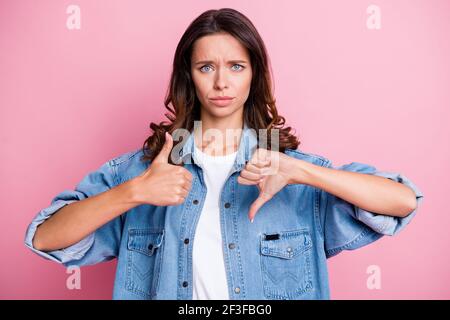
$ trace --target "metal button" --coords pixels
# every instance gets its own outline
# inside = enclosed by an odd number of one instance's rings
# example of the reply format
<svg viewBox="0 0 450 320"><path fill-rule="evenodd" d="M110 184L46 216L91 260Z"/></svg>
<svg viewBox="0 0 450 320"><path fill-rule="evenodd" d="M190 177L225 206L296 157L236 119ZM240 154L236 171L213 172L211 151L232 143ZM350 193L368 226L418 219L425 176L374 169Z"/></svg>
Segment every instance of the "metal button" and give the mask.
<svg viewBox="0 0 450 320"><path fill-rule="evenodd" d="M289 246L286 250L289 252L292 252L292 248L290 247Z"/></svg>
<svg viewBox="0 0 450 320"><path fill-rule="evenodd" d="M194 201L193 199L193 204L197 205L199 202L196 198Z"/></svg>
<svg viewBox="0 0 450 320"><path fill-rule="evenodd" d="M185 280L182 284L183 287L187 287L188 286L188 282L186 281Z"/></svg>
<svg viewBox="0 0 450 320"><path fill-rule="evenodd" d="M149 243L148 248L151 252L153 248L153 246L154 245L150 244Z"/></svg>
<svg viewBox="0 0 450 320"><path fill-rule="evenodd" d="M235 248L235 244L233 243L231 243L228 245L229 249L234 249Z"/></svg>
<svg viewBox="0 0 450 320"><path fill-rule="evenodd" d="M240 289L241 288L237 287L234 289L235 293L239 294L240 293Z"/></svg>
<svg viewBox="0 0 450 320"><path fill-rule="evenodd" d="M187 238L185 239L184 240L184 244L189 244L189 239Z"/></svg>
<svg viewBox="0 0 450 320"><path fill-rule="evenodd" d="M232 205L231 204L227 202L228 203L225 203L224 207L227 208L228 208Z"/></svg>

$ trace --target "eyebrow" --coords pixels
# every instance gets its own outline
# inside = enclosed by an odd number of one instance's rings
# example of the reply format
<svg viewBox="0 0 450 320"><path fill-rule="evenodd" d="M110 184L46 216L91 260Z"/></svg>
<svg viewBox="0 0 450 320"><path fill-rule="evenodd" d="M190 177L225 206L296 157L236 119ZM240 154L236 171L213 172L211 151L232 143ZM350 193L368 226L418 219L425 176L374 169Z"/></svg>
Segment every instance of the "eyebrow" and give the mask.
<svg viewBox="0 0 450 320"><path fill-rule="evenodd" d="M214 61L210 60L202 60L204 61L199 61L195 63L195 65L202 64L214 64ZM245 60L230 60L228 61L229 65L231 63L235 64L236 63L249 63Z"/></svg>

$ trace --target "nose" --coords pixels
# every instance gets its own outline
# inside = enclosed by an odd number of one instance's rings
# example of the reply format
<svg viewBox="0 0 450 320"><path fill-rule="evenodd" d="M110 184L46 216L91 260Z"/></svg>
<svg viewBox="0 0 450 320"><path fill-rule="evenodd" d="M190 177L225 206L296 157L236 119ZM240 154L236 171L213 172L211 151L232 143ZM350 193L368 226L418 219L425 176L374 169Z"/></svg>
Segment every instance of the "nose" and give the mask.
<svg viewBox="0 0 450 320"><path fill-rule="evenodd" d="M219 68L217 72L216 73L214 84L215 89L218 90L223 90L223 89L228 87L227 78L225 70L222 69L224 68Z"/></svg>

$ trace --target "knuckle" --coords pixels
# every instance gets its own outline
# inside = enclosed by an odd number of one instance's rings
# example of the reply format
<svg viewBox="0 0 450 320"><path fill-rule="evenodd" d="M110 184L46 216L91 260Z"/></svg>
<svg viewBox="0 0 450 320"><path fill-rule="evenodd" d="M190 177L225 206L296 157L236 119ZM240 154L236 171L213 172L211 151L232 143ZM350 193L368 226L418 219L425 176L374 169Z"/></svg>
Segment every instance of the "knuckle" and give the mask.
<svg viewBox="0 0 450 320"><path fill-rule="evenodd" d="M176 173L181 174L183 174L185 170L183 167L178 167L176 171Z"/></svg>
<svg viewBox="0 0 450 320"><path fill-rule="evenodd" d="M183 198L181 196L177 195L173 197L173 202L175 203L179 203L183 201Z"/></svg>

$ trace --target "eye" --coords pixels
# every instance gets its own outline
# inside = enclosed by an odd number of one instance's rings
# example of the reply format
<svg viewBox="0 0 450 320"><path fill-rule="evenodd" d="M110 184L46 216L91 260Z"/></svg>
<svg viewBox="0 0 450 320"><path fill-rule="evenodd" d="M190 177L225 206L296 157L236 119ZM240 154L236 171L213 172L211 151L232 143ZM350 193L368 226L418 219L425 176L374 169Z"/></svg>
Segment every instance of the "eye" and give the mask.
<svg viewBox="0 0 450 320"><path fill-rule="evenodd" d="M206 68L211 68L211 65L204 65L206 66L202 66L199 70L202 72L209 72L204 69Z"/></svg>
<svg viewBox="0 0 450 320"><path fill-rule="evenodd" d="M232 68L236 66L239 66L241 68L239 69L234 69L235 71L239 71L244 69L245 67L239 64L235 64L235 66L234 64Z"/></svg>

